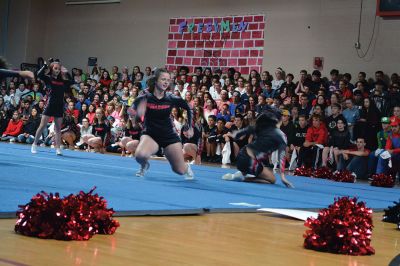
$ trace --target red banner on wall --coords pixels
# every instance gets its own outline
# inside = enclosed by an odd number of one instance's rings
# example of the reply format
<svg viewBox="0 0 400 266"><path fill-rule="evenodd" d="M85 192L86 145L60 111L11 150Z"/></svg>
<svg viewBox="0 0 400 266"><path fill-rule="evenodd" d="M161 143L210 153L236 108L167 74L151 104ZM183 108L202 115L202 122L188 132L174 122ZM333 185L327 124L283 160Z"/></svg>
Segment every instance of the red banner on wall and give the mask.
<svg viewBox="0 0 400 266"><path fill-rule="evenodd" d="M166 67L170 71L183 65L188 66L192 73L197 66L216 68L220 68L225 72L228 67L233 67L243 74L248 74L253 68L261 73L264 45L265 15L248 15L246 16L206 17L174 18L170 19L167 50Z"/></svg>

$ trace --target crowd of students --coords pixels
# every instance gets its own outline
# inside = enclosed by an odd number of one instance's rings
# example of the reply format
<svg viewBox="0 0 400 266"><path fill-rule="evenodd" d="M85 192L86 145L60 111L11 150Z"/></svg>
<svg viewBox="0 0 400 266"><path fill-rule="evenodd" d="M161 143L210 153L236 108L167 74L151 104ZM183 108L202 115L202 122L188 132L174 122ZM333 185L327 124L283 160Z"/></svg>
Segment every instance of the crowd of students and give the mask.
<svg viewBox="0 0 400 266"><path fill-rule="evenodd" d="M270 106L281 109L283 114L281 129L287 136L288 143L286 158L289 168L302 165L312 167L326 166L338 170L347 168L356 174L358 178L365 178L375 173L386 173L390 165L397 172L400 165L400 107L399 76L395 73L388 77L381 71L377 71L368 81L365 72L360 72L354 82L350 73L341 73L334 68L328 77L323 77L318 69L310 73L302 69L297 77L277 67L272 76L267 70L260 73L254 70L246 78L233 68L225 70L197 67L194 73L188 73L188 68L184 66L172 71L169 91L187 102L194 114L193 136L188 137L182 128L187 122L188 112L178 107L172 109L171 116L175 131L182 141L184 158L197 164L204 162L235 164L236 158L241 148L255 140L253 134L246 134L237 139L232 137L236 131L255 124L257 116ZM131 70L115 66L109 71L100 67L94 67L89 71L73 68L69 76L70 82L64 97L64 111L61 128L62 142L65 148L101 152L112 152L133 156L139 144L144 122L140 119L129 119L130 108L139 95L147 91L149 79L153 72L151 67L146 67L143 73L138 65ZM0 98L0 133L2 141L33 143L49 96L45 81L37 77L33 82L17 77L2 80ZM54 146L55 126L51 118L36 142L41 145ZM277 167L279 163L271 157L271 162ZM162 156L164 150L160 149L157 155Z"/></svg>

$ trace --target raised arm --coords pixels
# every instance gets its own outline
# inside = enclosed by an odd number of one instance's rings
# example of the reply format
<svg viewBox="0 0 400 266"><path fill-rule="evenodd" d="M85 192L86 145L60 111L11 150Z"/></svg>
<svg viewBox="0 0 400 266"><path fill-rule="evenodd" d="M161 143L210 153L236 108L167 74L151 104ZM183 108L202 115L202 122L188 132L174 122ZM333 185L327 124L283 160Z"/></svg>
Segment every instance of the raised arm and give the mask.
<svg viewBox="0 0 400 266"><path fill-rule="evenodd" d="M34 74L30 71L16 71L5 69L0 69L0 77L20 77L32 80L34 79Z"/></svg>

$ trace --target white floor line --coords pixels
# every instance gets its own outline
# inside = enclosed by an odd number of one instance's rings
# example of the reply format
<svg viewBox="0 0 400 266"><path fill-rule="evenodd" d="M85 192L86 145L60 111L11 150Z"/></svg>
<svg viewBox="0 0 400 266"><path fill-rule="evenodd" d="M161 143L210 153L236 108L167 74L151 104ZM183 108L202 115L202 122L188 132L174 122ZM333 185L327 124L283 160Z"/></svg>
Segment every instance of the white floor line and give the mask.
<svg viewBox="0 0 400 266"><path fill-rule="evenodd" d="M14 163L7 162L7 164L11 164L13 165L26 167L27 166L35 168L50 170L52 170L64 172L78 174L83 174L97 176L111 178L111 179L126 180L131 179L129 178L124 178L116 177L108 175L104 175L95 173L90 173L82 171L71 170L63 169L58 168L41 166L28 164ZM132 175L132 179L134 178Z"/></svg>

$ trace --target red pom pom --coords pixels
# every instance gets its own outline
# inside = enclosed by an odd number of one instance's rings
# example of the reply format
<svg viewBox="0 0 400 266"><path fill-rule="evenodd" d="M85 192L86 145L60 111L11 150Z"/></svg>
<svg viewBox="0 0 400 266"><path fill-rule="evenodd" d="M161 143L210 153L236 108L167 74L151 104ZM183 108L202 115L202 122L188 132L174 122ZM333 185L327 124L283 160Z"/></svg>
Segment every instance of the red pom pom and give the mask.
<svg viewBox="0 0 400 266"><path fill-rule="evenodd" d="M114 213L113 209L107 209L107 202L96 194L92 196L93 188L89 193L81 192L76 195L71 194L61 199L58 193L52 194L48 194L43 191L32 198L28 204L19 206L20 210L16 211L18 219L15 226L15 232L25 235L43 238L49 238L61 240L89 240L95 233L106 234L113 234L119 225L118 221L112 219Z"/></svg>
<svg viewBox="0 0 400 266"><path fill-rule="evenodd" d="M333 204L319 212L318 218L308 218L304 225L311 230L307 230L304 235L304 248L341 254L354 255L370 255L375 253L374 248L370 245L373 225L372 222L372 210L366 207L364 202L357 202L356 198L343 197L335 200Z"/></svg>
<svg viewBox="0 0 400 266"><path fill-rule="evenodd" d="M341 182L354 183L356 180L356 175L353 173L347 170L344 170L340 171L335 171L330 179L337 182Z"/></svg>
<svg viewBox="0 0 400 266"><path fill-rule="evenodd" d="M327 167L320 167L313 172L312 176L316 178L328 179L332 179L331 178L333 174L332 170Z"/></svg>
<svg viewBox="0 0 400 266"><path fill-rule="evenodd" d="M304 176L308 177L312 176L313 169L308 167L302 166L300 167L295 169L294 174L294 175L299 176Z"/></svg>
<svg viewBox="0 0 400 266"><path fill-rule="evenodd" d="M373 186L382 187L386 187L390 188L395 186L395 179L394 175L390 174L385 174L381 173L383 174L375 174L372 176L372 180L371 185Z"/></svg>

